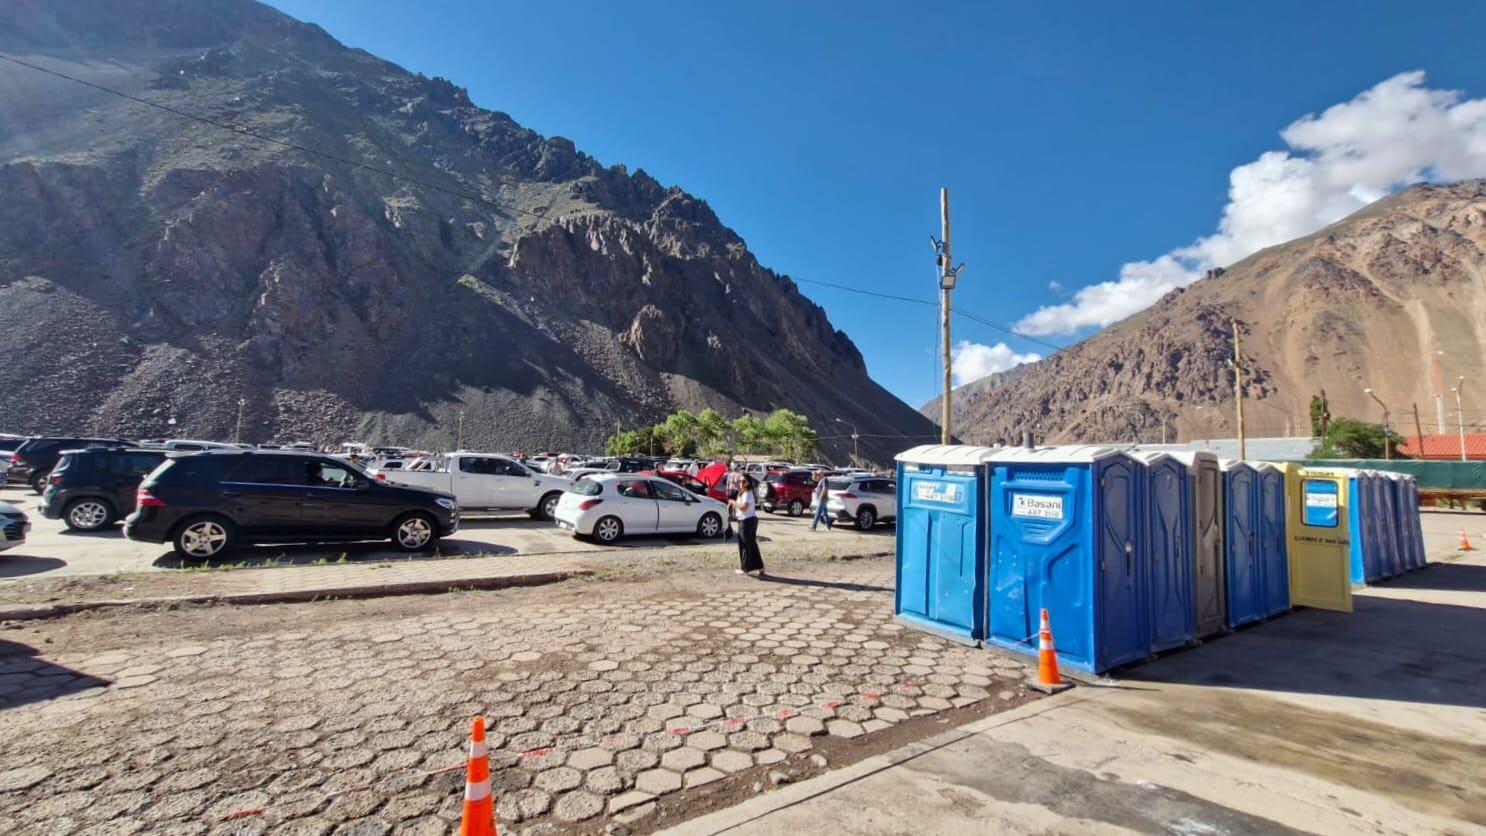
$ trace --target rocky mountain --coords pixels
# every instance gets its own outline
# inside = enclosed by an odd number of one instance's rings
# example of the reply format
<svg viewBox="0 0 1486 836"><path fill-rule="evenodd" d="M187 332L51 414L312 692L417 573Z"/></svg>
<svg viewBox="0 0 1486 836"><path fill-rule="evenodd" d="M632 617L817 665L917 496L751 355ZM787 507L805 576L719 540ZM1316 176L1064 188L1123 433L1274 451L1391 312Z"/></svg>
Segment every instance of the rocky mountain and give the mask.
<svg viewBox="0 0 1486 836"><path fill-rule="evenodd" d="M344 46L320 29L248 0L12 0L0 6L0 53L42 69L0 61L0 345L7 373L0 382L0 429L25 432L68 431L232 438L241 412L243 438L359 439L424 446L451 446L462 414L465 445L493 448L595 448L617 427L653 421L675 409L713 407L727 415L789 406L824 427L839 415L859 424L866 453L883 460L909 442L889 436L930 436L932 424L869 379L860 351L790 279L763 267L702 200L639 171L600 164L562 137L544 137L473 103L463 89ZM48 70L126 94L122 97L41 71ZM851 447L844 438L827 445L838 458Z"/></svg>
<svg viewBox="0 0 1486 836"><path fill-rule="evenodd" d="M1436 432L1434 392L1445 393L1452 432L1456 408L1449 390L1459 376L1467 377L1463 403L1467 423L1481 418L1486 400L1486 180L1449 185L1418 185L1402 190L1313 235L1263 251L1170 294L1151 307L1037 363L961 387L954 402L956 435L971 441L1019 440L1026 430L1047 441L1159 441L1163 423L1170 440L1235 436L1232 321L1238 321L1245 378L1245 423L1249 436L1309 435L1308 407L1312 395L1325 390L1332 414L1381 422L1382 410L1364 390L1369 387L1388 406L1393 427L1403 435L1415 433L1411 406L1417 402L1424 432ZM924 415L939 415L937 400L923 407Z"/></svg>

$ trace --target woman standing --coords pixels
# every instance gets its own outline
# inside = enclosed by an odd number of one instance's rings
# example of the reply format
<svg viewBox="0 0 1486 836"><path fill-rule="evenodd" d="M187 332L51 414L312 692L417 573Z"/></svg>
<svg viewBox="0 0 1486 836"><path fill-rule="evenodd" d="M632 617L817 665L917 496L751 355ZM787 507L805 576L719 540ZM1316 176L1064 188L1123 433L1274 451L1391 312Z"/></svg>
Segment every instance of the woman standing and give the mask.
<svg viewBox="0 0 1486 836"><path fill-rule="evenodd" d="M756 508L757 498L753 479L743 473L738 490L729 499L729 507L738 522L738 542L740 565L737 573L744 574L756 572L759 579L765 577L764 565L757 541L758 518Z"/></svg>

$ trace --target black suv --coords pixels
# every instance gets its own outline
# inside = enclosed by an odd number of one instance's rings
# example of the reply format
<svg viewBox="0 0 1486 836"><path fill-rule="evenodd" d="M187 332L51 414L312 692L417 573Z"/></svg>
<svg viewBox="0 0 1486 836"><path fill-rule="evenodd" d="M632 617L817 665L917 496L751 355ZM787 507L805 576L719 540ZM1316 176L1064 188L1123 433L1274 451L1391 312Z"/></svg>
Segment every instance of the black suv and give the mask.
<svg viewBox="0 0 1486 836"><path fill-rule="evenodd" d="M29 484L33 491L39 494L43 492L48 476L58 461L63 451L75 449L104 448L115 449L136 446L133 442L117 438L44 437L29 438L17 448L12 457L7 479L9 483Z"/></svg>
<svg viewBox="0 0 1486 836"><path fill-rule="evenodd" d="M125 521L125 535L131 539L155 543L172 542L178 555L185 560L209 559L234 546L245 543L346 541L389 538L400 551L411 552L432 549L439 538L456 532L459 523L453 495L375 480L355 465L323 455L293 451L212 450L184 455L172 455L139 486L136 510Z"/></svg>
<svg viewBox="0 0 1486 836"><path fill-rule="evenodd" d="M134 510L138 485L147 475L166 460L167 451L159 449L115 448L64 451L49 476L40 505L41 514L50 519L62 519L69 530L96 531L111 525Z"/></svg>

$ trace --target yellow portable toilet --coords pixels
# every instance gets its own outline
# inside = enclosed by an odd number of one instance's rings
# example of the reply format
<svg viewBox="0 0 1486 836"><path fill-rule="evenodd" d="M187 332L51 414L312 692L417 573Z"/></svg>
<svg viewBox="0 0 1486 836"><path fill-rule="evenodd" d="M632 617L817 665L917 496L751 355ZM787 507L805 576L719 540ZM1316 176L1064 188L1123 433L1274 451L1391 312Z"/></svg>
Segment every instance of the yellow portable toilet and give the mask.
<svg viewBox="0 0 1486 836"><path fill-rule="evenodd" d="M1349 486L1352 473L1349 469L1308 467L1293 463L1275 463L1285 476L1287 538L1289 547L1289 571L1291 605L1349 612L1353 610L1350 571L1349 514L1352 508Z"/></svg>

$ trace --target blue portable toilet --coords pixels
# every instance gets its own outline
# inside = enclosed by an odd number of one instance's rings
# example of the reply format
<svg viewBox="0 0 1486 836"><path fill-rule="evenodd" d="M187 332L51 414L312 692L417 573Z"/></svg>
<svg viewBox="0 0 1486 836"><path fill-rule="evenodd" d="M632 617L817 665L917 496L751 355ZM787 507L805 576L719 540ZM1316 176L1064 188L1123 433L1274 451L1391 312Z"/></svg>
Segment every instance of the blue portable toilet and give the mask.
<svg viewBox="0 0 1486 836"><path fill-rule="evenodd" d="M1379 528L1379 541L1382 555L1383 577L1393 577L1402 573L1404 569L1399 532L1397 494L1395 474L1388 471L1379 471L1375 484L1379 513L1377 517Z"/></svg>
<svg viewBox="0 0 1486 836"><path fill-rule="evenodd" d="M1265 598L1259 558L1259 481L1253 467L1243 461L1223 460L1219 463L1224 475L1225 515L1225 559L1227 602L1227 625L1231 629L1262 619L1265 613Z"/></svg>
<svg viewBox="0 0 1486 836"><path fill-rule="evenodd" d="M1406 481L1408 493L1408 506L1411 518L1411 531L1416 551L1416 568L1423 568L1429 563L1422 530L1422 512L1417 479L1410 475Z"/></svg>
<svg viewBox="0 0 1486 836"><path fill-rule="evenodd" d="M1167 453L1156 451L1129 453L1144 465L1142 513L1147 554L1146 602L1150 618L1150 642L1152 653L1192 643L1195 639L1194 578L1194 498L1188 466Z"/></svg>
<svg viewBox="0 0 1486 836"><path fill-rule="evenodd" d="M1262 608L1265 618L1290 610L1288 548L1286 528L1287 506L1285 492L1285 474L1273 465L1261 463L1254 466L1258 487L1258 537L1257 564L1260 570L1260 584L1262 591Z"/></svg>
<svg viewBox="0 0 1486 836"><path fill-rule="evenodd" d="M1217 457L1213 453L1205 451L1173 451L1170 455L1188 467L1188 480L1192 489L1192 531L1190 540L1193 560L1195 634L1198 639L1226 630L1226 594L1224 544L1223 480Z"/></svg>
<svg viewBox="0 0 1486 836"><path fill-rule="evenodd" d="M1353 584L1364 584L1373 583L1382 578L1381 552L1378 536L1379 529L1376 504L1376 472L1368 470L1351 470L1348 488L1350 501L1348 514L1349 570L1350 579Z"/></svg>
<svg viewBox="0 0 1486 836"><path fill-rule="evenodd" d="M897 455L898 501L896 557L895 619L902 623L964 643L975 644L984 637L987 517L984 510L985 468L981 461L992 448L957 445L927 445L911 449Z"/></svg>
<svg viewBox="0 0 1486 836"><path fill-rule="evenodd" d="M1149 610L1145 600L1146 554L1141 514L1143 467L1137 460L1111 447L1003 448L987 456L991 526L987 641L1022 653L1035 654L1041 608L1049 611L1059 663L1096 674L1150 655Z"/></svg>

